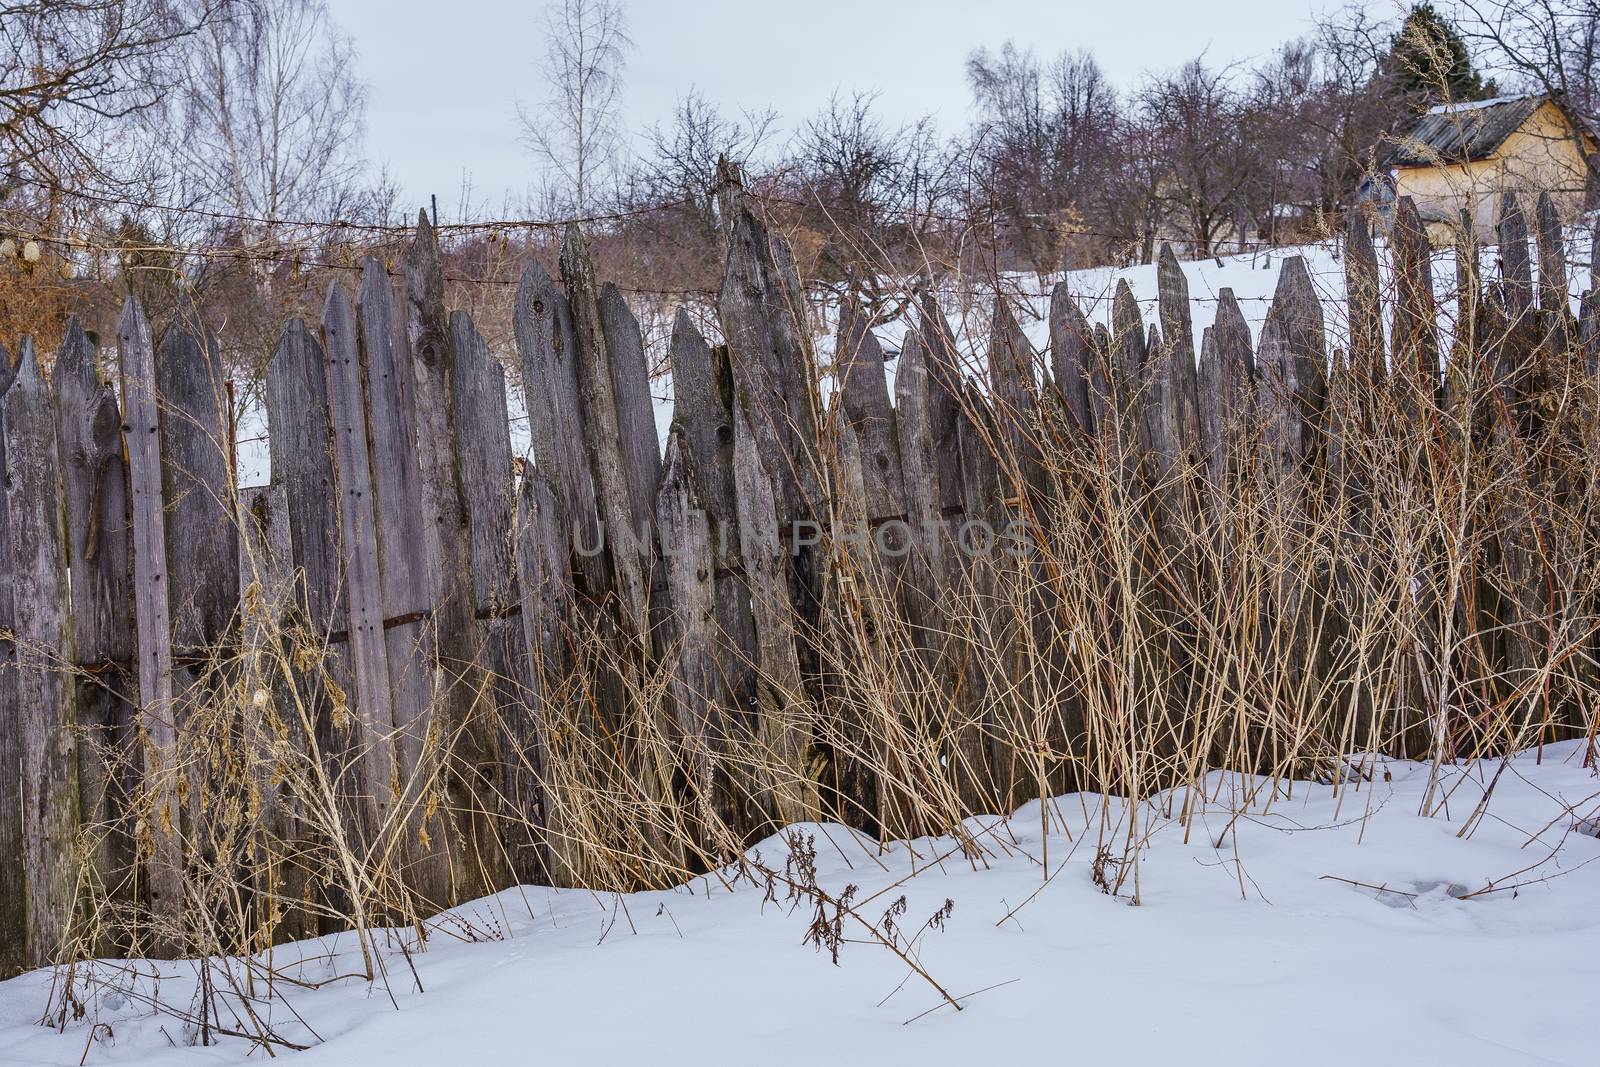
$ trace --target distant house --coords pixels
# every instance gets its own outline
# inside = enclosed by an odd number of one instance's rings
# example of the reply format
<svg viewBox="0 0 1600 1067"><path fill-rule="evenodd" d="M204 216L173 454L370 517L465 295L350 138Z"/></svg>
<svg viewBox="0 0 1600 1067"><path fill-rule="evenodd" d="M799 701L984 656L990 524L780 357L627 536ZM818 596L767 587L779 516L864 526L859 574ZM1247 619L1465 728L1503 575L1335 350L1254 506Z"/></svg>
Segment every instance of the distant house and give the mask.
<svg viewBox="0 0 1600 1067"><path fill-rule="evenodd" d="M1501 192L1508 190L1532 196L1545 189L1551 192L1563 221L1572 221L1588 207L1589 175L1584 156L1596 153L1596 141L1588 130L1574 136L1578 126L1571 113L1548 95L1531 95L1438 106L1425 113L1409 131L1390 140L1388 154L1381 157L1381 177L1364 185L1358 197L1385 216L1397 196L1412 196L1436 244L1446 242L1458 226L1463 211L1468 213L1480 238L1492 237Z"/></svg>

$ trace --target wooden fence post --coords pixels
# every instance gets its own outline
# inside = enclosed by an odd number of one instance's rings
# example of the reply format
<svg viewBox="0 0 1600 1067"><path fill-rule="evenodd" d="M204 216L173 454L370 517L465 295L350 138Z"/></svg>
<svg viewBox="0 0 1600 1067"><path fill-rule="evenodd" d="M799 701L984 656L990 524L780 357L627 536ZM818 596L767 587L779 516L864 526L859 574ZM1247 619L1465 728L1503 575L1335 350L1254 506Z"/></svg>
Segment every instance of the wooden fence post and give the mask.
<svg viewBox="0 0 1600 1067"><path fill-rule="evenodd" d="M1208 462L1213 486L1220 491L1227 483L1225 478L1239 470L1240 440L1249 430L1256 389L1255 361L1250 333L1231 288L1221 288L1218 293L1215 323L1204 333L1197 377L1197 401L1200 447Z"/></svg>
<svg viewBox="0 0 1600 1067"><path fill-rule="evenodd" d="M92 862L102 885L111 891L120 887L134 860L132 835L116 822L127 806L134 786L128 768L133 755L134 707L130 700L134 648L127 479L121 436L122 417L114 390L102 380L94 348L75 319L70 321L51 375L64 490L65 547L71 575L71 611L77 676L74 680L77 722L82 732L78 749L83 818L93 841Z"/></svg>
<svg viewBox="0 0 1600 1067"><path fill-rule="evenodd" d="M1094 431L1090 392L1093 334L1090 326L1065 282L1057 282L1052 291L1049 316L1050 348L1056 388L1060 394L1070 429L1081 438L1090 438Z"/></svg>
<svg viewBox="0 0 1600 1067"><path fill-rule="evenodd" d="M450 898L455 878L467 869L470 844L455 833L447 803L435 803L436 791L442 791L452 725L439 697L437 620L433 616L439 561L430 531L417 440L415 383L403 319L396 307L395 290L383 265L370 256L365 262L356 306L366 417L383 620L394 725L401 819L410 856L408 884L431 906L442 907Z"/></svg>
<svg viewBox="0 0 1600 1067"><path fill-rule="evenodd" d="M787 580L788 558L778 524L779 507L771 480L761 460L758 443L743 407L735 407L733 469L739 526L740 548L750 592L757 643L757 720L760 743L777 763L765 788L781 825L817 819L821 809L813 766L814 712L801 675L797 636Z"/></svg>
<svg viewBox="0 0 1600 1067"><path fill-rule="evenodd" d="M728 794L717 789L721 756L725 755L719 720L726 710L717 667L717 605L710 521L697 493L688 444L680 423L676 423L668 438L665 466L655 509L668 587L672 599L671 634L666 643L674 655L670 685L677 728L683 739L691 816L709 825L717 819L736 827ZM702 848L713 843L702 830Z"/></svg>
<svg viewBox="0 0 1600 1067"><path fill-rule="evenodd" d="M655 482L644 487L643 481L657 476L659 465L653 425L638 415L639 404L649 405L648 380L644 374L642 346L635 360L621 352L615 365L602 318L601 300L585 240L575 223L565 229L560 261L561 273L572 318L578 397L584 416L584 446L593 481L615 599L612 610L618 633L623 686L615 716L623 726L624 748L652 802L666 807L671 801L673 772L667 746L671 735L666 721L647 697L644 681L653 653L650 600L653 553L647 529L654 506ZM633 347L621 334L628 327L612 308L613 336ZM625 444L623 411L629 413L625 428L635 439ZM629 392L625 397L616 390L620 378Z"/></svg>
<svg viewBox="0 0 1600 1067"><path fill-rule="evenodd" d="M513 325L522 366L522 378L535 461L549 481L561 513L557 522L567 528L566 544L577 552L571 562L578 592L598 599L609 587L609 576L600 547L603 543L593 478L584 449L585 415L580 404L575 360L577 346L568 299L536 259L529 259L517 289Z"/></svg>
<svg viewBox="0 0 1600 1067"><path fill-rule="evenodd" d="M1259 386L1257 395L1258 411L1263 418L1263 440L1269 468L1281 484L1293 484L1312 471L1323 454L1322 444L1326 402L1326 352L1321 305L1302 257L1292 257L1284 261L1256 358Z"/></svg>
<svg viewBox="0 0 1600 1067"><path fill-rule="evenodd" d="M1508 190L1503 194L1497 226L1501 264L1500 303L1506 319L1497 336L1490 339L1491 346L1497 350L1494 363L1495 379L1512 413L1515 427L1526 438L1534 428L1535 415L1530 406L1530 399L1537 387L1539 369L1536 363L1537 327L1535 320L1535 294L1526 220L1516 195Z"/></svg>
<svg viewBox="0 0 1600 1067"><path fill-rule="evenodd" d="M335 281L329 287L322 318L322 350L325 360L333 475L338 503L338 520L354 707L334 708L335 723L348 716L352 721L350 750L359 762L359 798L368 834L375 839L386 830L403 786L396 758L397 741L385 630L374 497L355 310L342 287Z"/></svg>
<svg viewBox="0 0 1600 1067"><path fill-rule="evenodd" d="M1432 282L1431 248L1418 210L1410 197L1400 197L1396 204L1391 238L1395 284L1395 304L1391 339L1392 351L1391 381L1399 391L1403 408L1416 420L1435 404L1439 380L1439 353L1437 339L1436 308Z"/></svg>
<svg viewBox="0 0 1600 1067"><path fill-rule="evenodd" d="M972 505L987 509L997 477L992 456L967 405L974 400L964 382L955 339L933 292L924 290L918 303L917 321L897 367L896 388L900 403L902 466L906 478L908 505L924 516L919 524L932 577L930 617L942 619L933 636L951 698L945 760L963 802L972 811L996 810L1000 807L988 701L989 681L962 632L961 614L987 617L990 576L980 554L991 550L974 524L991 520L988 510L968 511Z"/></svg>
<svg viewBox="0 0 1600 1067"><path fill-rule="evenodd" d="M27 916L22 857L26 832L21 804L0 804L0 855L7 858L0 862L0 978L10 976L28 967L26 943ZM16 626L11 581L0 579L0 640L0 725L0 759L0 789L6 797L21 796L22 734L20 724L16 648L9 636ZM16 378L17 368L4 346L0 344L0 488L6 483L7 467L4 398ZM0 489L0 554L8 550L8 494Z"/></svg>
<svg viewBox="0 0 1600 1067"><path fill-rule="evenodd" d="M674 396L674 433L679 436L686 491L705 514L715 601L711 632L715 647L712 663L716 671L704 700L715 700L719 708L712 737L720 744L747 749L757 738L757 646L750 588L745 576L734 477L734 386L726 348L710 349L684 309L678 309L669 346ZM750 832L772 817L759 809L759 787L737 763L724 763L713 771L728 794L725 811L737 827ZM677 572L672 553L689 551L669 535L666 517L659 514L662 497L657 498L663 553L675 584L691 577ZM694 532L692 524L682 530L686 537Z"/></svg>
<svg viewBox="0 0 1600 1067"><path fill-rule="evenodd" d="M774 721L761 723L762 736L773 740L789 781L778 785L778 814L785 822L817 817L815 776L820 754L814 750L813 723L820 674L816 643L821 631L822 590L825 580L817 518L826 504L821 492L820 428L813 359L805 327L803 297L783 242L773 240L741 196L728 197L733 206L725 271L718 297L718 309L730 356L735 400L735 474L746 575L750 583L763 678L761 708Z"/></svg>
<svg viewBox="0 0 1600 1067"><path fill-rule="evenodd" d="M297 318L284 325L267 370L265 388L273 485L282 493L292 582L286 597L292 619L303 624L312 641L322 643L326 653L319 671L302 670L298 682L311 726L306 748L328 762L333 782L345 780L337 771L346 764L356 768L354 789L338 798L344 805L339 814L354 815L360 835L376 833L376 808L367 774L370 747L391 745L389 737L373 737L361 685L370 683L368 670L357 676L357 644L365 655L370 640L364 634L353 644L347 580L359 574L359 540L346 533L342 512L366 501L344 500L334 458L336 449L328 389L333 368L325 350L303 321ZM358 560L347 573L346 559ZM301 724L285 724L291 731Z"/></svg>
<svg viewBox="0 0 1600 1067"><path fill-rule="evenodd" d="M404 318L413 401L413 428L426 554L431 575L431 625L427 627L435 659L432 730L447 750L439 772L439 790L444 800L446 839L440 843L450 863L450 901L482 896L504 879L504 857L492 824L498 756L490 719L494 705L491 683L480 660L473 587L470 520L457 449L457 410L454 400L455 335L445 308L442 265L436 236L425 213L421 214L404 262Z"/></svg>
<svg viewBox="0 0 1600 1067"><path fill-rule="evenodd" d="M1537 241L1538 239L1540 308L1551 325L1546 330L1571 318L1568 274L1563 229L1549 190L1541 190L1537 198L1535 214Z"/></svg>
<svg viewBox="0 0 1600 1067"><path fill-rule="evenodd" d="M523 882L549 876L538 831L542 823L542 796L538 787L538 744L529 717L531 680L522 623L515 554L515 485L504 372L465 311L450 315L454 449L466 510L464 538L469 554L471 604L476 621L478 655L488 674L482 681L490 690L476 696L497 708L500 810L513 818L500 842L508 851L512 869ZM478 786L484 804L496 787L485 781ZM500 848L488 839L479 850Z"/></svg>
<svg viewBox="0 0 1600 1067"><path fill-rule="evenodd" d="M1379 266L1371 230L1367 220L1359 211L1352 211L1347 218L1344 251L1346 291L1350 336L1350 361L1360 381L1372 389L1389 378L1383 333Z"/></svg>
<svg viewBox="0 0 1600 1067"><path fill-rule="evenodd" d="M123 432L129 472L133 583L139 703L138 726L142 739L144 779L139 800L154 843L148 866L150 908L158 926L151 944L134 948L147 954L175 954L184 947L183 850L176 778L179 773L176 714L174 703L173 650L165 509L163 503L163 461L156 364L147 321L136 297L129 297L117 325L124 418Z"/></svg>
<svg viewBox="0 0 1600 1067"><path fill-rule="evenodd" d="M20 789L5 802L19 804L22 819L21 857L6 856L0 862L22 864L23 963L38 967L53 961L71 931L78 878L77 841L80 808L75 706L69 672L74 662L62 481L53 405L30 339L24 337L14 381L2 396L5 448L6 542L3 549L4 570L10 583L16 647L15 717L0 725L0 730L20 732L16 746L20 760Z"/></svg>
<svg viewBox="0 0 1600 1067"><path fill-rule="evenodd" d="M284 482L275 478L273 484L239 490L240 600L240 679L252 711L240 722L241 740L260 799L251 852L257 919L266 948L281 939L299 940L319 933L315 915L303 905L318 879L308 866L304 798L283 787L277 770L287 759L313 759L317 753L297 712L292 688L283 674L281 657L296 655L290 637L299 607L288 498ZM320 536L331 541L326 530Z"/></svg>
<svg viewBox="0 0 1600 1067"><path fill-rule="evenodd" d="M1166 345L1165 391L1170 395L1171 422L1174 428L1174 442L1179 457L1192 456L1198 446L1199 432L1197 366L1191 316L1191 302L1187 279L1169 243L1163 243L1158 263L1159 320Z"/></svg>
<svg viewBox="0 0 1600 1067"><path fill-rule="evenodd" d="M566 523L560 492L543 469L530 467L524 471L515 523L516 549L523 635L528 659L528 736L516 739L529 748L522 771L534 775L532 784L538 788L542 835L534 859L545 864L552 885L581 886L583 874L578 844L569 834L570 819L554 781L552 730L566 725L554 716L557 695L572 664L567 637L566 615L578 607L573 585L571 529Z"/></svg>
<svg viewBox="0 0 1600 1067"><path fill-rule="evenodd" d="M169 609L172 617L175 663L180 672L198 680L208 650L233 640L238 599L238 551L233 459L233 424L226 375L217 339L201 321L197 310L187 294L180 296L174 320L162 339L156 361L157 400L160 406L162 487L168 518L166 523Z"/></svg>

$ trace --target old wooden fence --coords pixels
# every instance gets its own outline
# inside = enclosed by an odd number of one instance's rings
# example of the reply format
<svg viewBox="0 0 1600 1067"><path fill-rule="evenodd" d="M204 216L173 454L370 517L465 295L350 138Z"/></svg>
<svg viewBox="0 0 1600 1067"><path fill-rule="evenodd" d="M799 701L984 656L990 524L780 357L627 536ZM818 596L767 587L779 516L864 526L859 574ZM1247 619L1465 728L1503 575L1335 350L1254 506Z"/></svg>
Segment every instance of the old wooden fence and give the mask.
<svg viewBox="0 0 1600 1067"><path fill-rule="evenodd" d="M670 344L676 412L664 456L658 447L640 329L618 289L596 283L581 233L567 230L557 280L530 264L516 296L515 328L536 464L514 471L503 371L467 315L446 311L436 240L424 216L397 279L368 261L356 294L332 284L320 322L285 325L266 379L273 484L241 492L232 483L230 404L217 340L186 306L155 337L136 300L123 307L115 343L120 385L105 380L96 350L74 325L46 377L30 343L0 361L0 572L0 651L0 972L49 961L61 948L91 880L180 929L186 883L201 862L183 834L194 803L177 764L188 709L213 699L263 710L300 685L320 759L337 768L353 825L407 824L408 878L425 900L447 905L517 880L583 880L565 828L543 768L559 746L545 709L578 679L590 729L649 801L705 809L750 830L829 812L872 826L889 799L818 740L836 680L819 660L819 636L852 593L822 532L853 516L876 533L895 613L939 647L937 670L979 723L992 696L948 644L960 630L945 607L967 526L980 519L996 530L1041 508L1052 476L1041 450L1110 437L1157 486L1190 457L1220 480L1229 468L1228 425L1251 408L1274 469L1333 464L1336 447L1320 420L1334 373L1442 391L1428 251L1414 208L1401 202L1392 239L1397 290L1387 332L1371 235L1355 220L1346 246L1351 332L1348 353L1328 351L1321 306L1302 263L1288 262L1258 346L1227 291L1196 358L1185 279L1169 250L1160 261L1160 322L1147 330L1126 287L1117 294L1111 330L1091 328L1063 286L1052 300L1049 353L1034 352L1004 302L997 303L984 385L963 377L952 334L932 295L919 298L891 391L876 340L857 319L842 326L833 402L823 404L794 261L735 192L718 311L726 343L710 346L681 313ZM1511 398L1540 331L1571 330L1593 363L1600 305L1591 291L1581 321L1569 322L1559 235L1541 210L1541 295L1532 282L1522 210L1509 200L1502 215L1504 272L1481 303L1486 312L1530 324L1499 355ZM304 675L243 686L225 651L251 645L251 627L290 630L321 653ZM783 774L735 787L713 755L736 738L754 741ZM943 740L967 764L1003 765L994 736L973 726ZM975 776L956 785L968 809L996 808L1017 798ZM137 826L81 840L80 827L110 825L137 803ZM305 818L269 796L249 818ZM669 761L648 744L653 736L685 741ZM611 652L602 662L574 635L581 631ZM1475 303L1483 282L1462 278Z"/></svg>

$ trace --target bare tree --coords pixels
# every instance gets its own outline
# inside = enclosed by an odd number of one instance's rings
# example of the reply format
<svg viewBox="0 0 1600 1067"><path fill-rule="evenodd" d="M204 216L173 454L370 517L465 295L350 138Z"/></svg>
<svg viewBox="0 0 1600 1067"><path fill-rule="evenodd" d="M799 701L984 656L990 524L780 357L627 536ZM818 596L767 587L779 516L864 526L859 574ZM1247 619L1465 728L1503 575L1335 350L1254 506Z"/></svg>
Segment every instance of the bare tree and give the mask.
<svg viewBox="0 0 1600 1067"><path fill-rule="evenodd" d="M789 188L806 226L821 239L815 268L818 278L853 285L875 286L881 273L917 268L926 240L949 193L952 170L951 156L938 136L931 117L897 125L886 124L875 112L876 95L858 92L846 98L835 93L826 107L802 125L790 150Z"/></svg>
<svg viewBox="0 0 1600 1067"><path fill-rule="evenodd" d="M1125 260L1131 259L1143 263L1153 262L1164 210L1162 196L1167 170L1163 147L1153 127L1135 115L1119 117L1105 156L1105 172L1096 187L1098 217L1104 220L1107 234L1114 235L1109 249Z"/></svg>
<svg viewBox="0 0 1600 1067"><path fill-rule="evenodd" d="M745 111L736 119L725 118L717 105L692 88L677 100L669 122L652 125L645 133L646 148L629 175L630 204L658 204L681 200L691 207L707 232L716 232L715 190L719 159L726 159L743 171L768 140L777 118L773 110Z"/></svg>
<svg viewBox="0 0 1600 1067"><path fill-rule="evenodd" d="M103 156L103 133L128 118L155 106L164 98L173 80L167 60L179 46L212 16L211 6L204 3L180 15L163 0L25 0L0 3L0 165L13 172L30 172L55 187L79 184L86 178L102 182L116 178L114 163Z"/></svg>
<svg viewBox="0 0 1600 1067"><path fill-rule="evenodd" d="M1259 178L1263 161L1251 136L1253 121L1246 99L1231 83L1229 70L1210 70L1200 58L1185 64L1174 74L1152 80L1140 94L1140 110L1157 141L1170 170L1168 181L1162 182L1160 194L1171 215L1182 221L1195 255L1210 255L1217 238L1236 220L1243 199L1253 180Z"/></svg>
<svg viewBox="0 0 1600 1067"><path fill-rule="evenodd" d="M995 212L1007 239L1037 270L1058 267L1062 242L1071 230L1103 221L1090 218L1098 178L1105 173L1106 158L1118 121L1118 101L1094 56L1086 52L1063 52L1047 65L1008 41L997 54L979 49L967 58L967 77L981 118L971 137L981 193Z"/></svg>
<svg viewBox="0 0 1600 1067"><path fill-rule="evenodd" d="M518 106L523 140L548 169L546 183L552 199L584 214L589 213L603 184L613 171L620 137L619 112L622 70L631 41L621 0L555 0L545 9L546 59L543 71L549 94L543 104L531 110ZM550 189L551 181L559 181L565 188Z"/></svg>
<svg viewBox="0 0 1600 1067"><path fill-rule="evenodd" d="M331 22L325 0L220 0L219 14L186 47L183 83L171 106L165 131L175 162L171 189L177 196L238 216L236 236L246 241L273 240L283 218L348 219L371 208L370 192L362 187L365 162L360 151L367 91L355 75L353 42Z"/></svg>

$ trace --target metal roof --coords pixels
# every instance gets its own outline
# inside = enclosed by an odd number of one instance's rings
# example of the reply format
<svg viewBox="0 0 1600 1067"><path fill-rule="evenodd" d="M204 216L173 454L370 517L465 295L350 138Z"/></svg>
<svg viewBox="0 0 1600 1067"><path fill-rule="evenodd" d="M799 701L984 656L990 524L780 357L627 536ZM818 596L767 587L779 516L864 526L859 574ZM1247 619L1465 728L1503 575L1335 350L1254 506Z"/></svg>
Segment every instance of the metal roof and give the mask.
<svg viewBox="0 0 1600 1067"><path fill-rule="evenodd" d="M1491 155L1549 98L1544 95L1528 95L1437 107L1424 114L1413 128L1404 135L1394 138L1394 146L1384 162L1385 167L1433 166L1442 163L1459 163L1484 159Z"/></svg>

